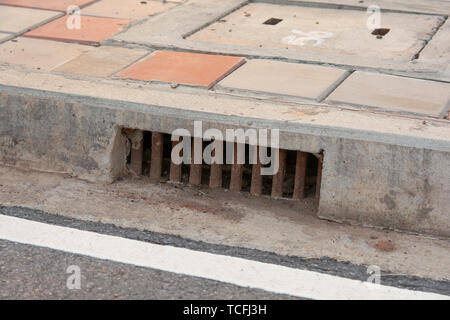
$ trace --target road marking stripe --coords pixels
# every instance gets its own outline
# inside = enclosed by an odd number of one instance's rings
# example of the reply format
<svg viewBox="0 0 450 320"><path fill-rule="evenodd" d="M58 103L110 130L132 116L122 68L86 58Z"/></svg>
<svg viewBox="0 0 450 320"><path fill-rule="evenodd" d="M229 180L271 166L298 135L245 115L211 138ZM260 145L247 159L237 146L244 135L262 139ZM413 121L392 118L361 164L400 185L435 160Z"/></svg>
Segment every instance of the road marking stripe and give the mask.
<svg viewBox="0 0 450 320"><path fill-rule="evenodd" d="M276 293L315 299L450 299L450 296L446 296L432 293L415 291L368 283L310 271L297 269L239 258L144 242L65 227L46 224L4 215L0 215L0 239L59 250L71 253L128 264L219 281L245 287L257 288Z"/></svg>

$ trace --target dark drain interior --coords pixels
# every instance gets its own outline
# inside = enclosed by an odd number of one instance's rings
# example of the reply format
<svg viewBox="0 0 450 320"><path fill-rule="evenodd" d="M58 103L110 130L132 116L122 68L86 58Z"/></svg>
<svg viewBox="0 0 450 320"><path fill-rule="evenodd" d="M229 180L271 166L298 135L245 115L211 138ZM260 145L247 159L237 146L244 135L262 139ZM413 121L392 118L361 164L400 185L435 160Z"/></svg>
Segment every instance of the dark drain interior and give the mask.
<svg viewBox="0 0 450 320"><path fill-rule="evenodd" d="M315 196L317 201L319 200L322 163L322 155L290 150L278 149L279 169L274 175L260 175L260 169L271 165L264 165L259 162L251 165L250 156L250 148L248 144L242 145L232 142L227 150L226 142L220 141L223 147L223 164L208 164L203 160L203 164L192 164L188 163L174 164L171 159L172 148L180 142L171 140L171 135L163 133L124 129L124 133L132 143L127 159L127 164L130 172L136 176L147 176L154 181L163 181L188 184L198 186L203 185L213 188L221 188L241 192L247 192L256 196L269 196L273 198L302 199ZM237 154L236 150L240 145L245 149L245 162L241 164L227 164L226 161L229 150L235 150L228 156L232 157ZM203 141L198 144L202 147L202 151L212 142L208 141ZM141 139L140 143L133 142L136 136ZM271 156L269 148L267 156Z"/></svg>
<svg viewBox="0 0 450 320"><path fill-rule="evenodd" d="M282 21L284 20L282 19L275 18L271 18L267 20L262 24L271 25L275 25L281 22Z"/></svg>
<svg viewBox="0 0 450 320"><path fill-rule="evenodd" d="M386 35L390 30L389 28L377 28L379 29L375 29L370 33L373 35L377 36L377 38L380 37L382 37Z"/></svg>

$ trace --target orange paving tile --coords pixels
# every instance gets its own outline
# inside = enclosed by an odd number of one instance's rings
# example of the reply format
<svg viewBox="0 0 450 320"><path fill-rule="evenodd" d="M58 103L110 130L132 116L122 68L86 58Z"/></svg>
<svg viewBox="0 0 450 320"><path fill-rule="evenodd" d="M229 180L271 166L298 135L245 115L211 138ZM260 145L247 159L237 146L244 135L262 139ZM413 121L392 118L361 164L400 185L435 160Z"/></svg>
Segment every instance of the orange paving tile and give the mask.
<svg viewBox="0 0 450 320"><path fill-rule="evenodd" d="M78 43L95 45L109 38L122 29L122 28L131 21L129 20L99 17L81 16L81 29L69 29L67 26L67 22L68 16L64 16L27 33L24 36L28 37Z"/></svg>
<svg viewBox="0 0 450 320"><path fill-rule="evenodd" d="M245 59L238 57L204 54L179 52L157 51L149 58L133 65L118 74L121 77L139 80L152 80L166 82L174 82L180 84L211 87L226 76L244 63Z"/></svg>
<svg viewBox="0 0 450 320"><path fill-rule="evenodd" d="M51 10L60 11L67 11L68 7L72 5L77 6L81 8L87 4L94 2L94 0L0 0L0 4L15 6L22 7L34 8Z"/></svg>

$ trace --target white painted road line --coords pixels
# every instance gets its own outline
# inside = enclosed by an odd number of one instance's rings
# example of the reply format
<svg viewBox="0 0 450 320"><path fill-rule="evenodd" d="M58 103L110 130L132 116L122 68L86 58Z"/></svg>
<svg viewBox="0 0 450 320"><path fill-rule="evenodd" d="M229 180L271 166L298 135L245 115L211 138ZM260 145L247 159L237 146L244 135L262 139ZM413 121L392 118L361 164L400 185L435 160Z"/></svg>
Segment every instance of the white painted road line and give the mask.
<svg viewBox="0 0 450 320"><path fill-rule="evenodd" d="M0 215L0 239L26 244L44 247L87 256L187 275L219 281L245 287L255 288L277 293L315 299L450 299L450 296L409 290L363 282L315 272L303 270L227 256L174 247L154 244L123 238L70 228L46 224L8 216Z"/></svg>

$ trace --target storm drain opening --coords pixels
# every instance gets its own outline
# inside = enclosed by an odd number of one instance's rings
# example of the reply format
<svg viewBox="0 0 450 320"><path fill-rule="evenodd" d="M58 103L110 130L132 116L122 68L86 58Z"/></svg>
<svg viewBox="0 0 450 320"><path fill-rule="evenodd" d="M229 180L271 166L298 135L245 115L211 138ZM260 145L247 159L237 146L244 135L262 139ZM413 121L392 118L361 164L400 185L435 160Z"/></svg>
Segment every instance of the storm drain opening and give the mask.
<svg viewBox="0 0 450 320"><path fill-rule="evenodd" d="M376 36L377 39L382 39L383 37L384 36L389 33L390 29L388 28L377 28L372 31L371 34Z"/></svg>
<svg viewBox="0 0 450 320"><path fill-rule="evenodd" d="M127 157L127 167L133 176L146 176L155 182L166 182L188 184L194 186L206 186L213 189L227 189L231 191L248 193L252 195L280 199L299 200L314 196L317 204L319 200L323 154L316 154L300 151L280 149L266 149L267 157L278 160L278 170L273 174L262 174L263 170L271 167L271 163L263 164L259 158L259 147L230 142L218 141L210 141L199 138L184 137L172 142L172 135L163 133L124 129L125 134L130 142L130 151ZM191 148L191 157L186 157L192 162L173 163L172 158L172 151L175 147L181 158L185 151L183 141L187 141ZM211 153L211 157L216 157L219 161L206 163L203 154L206 148L211 147L212 143L222 146L222 155ZM200 149L201 160L192 163L196 147ZM241 151L244 161L238 162L237 158ZM231 165L227 159L232 159ZM272 155L272 151L277 153Z"/></svg>
<svg viewBox="0 0 450 320"><path fill-rule="evenodd" d="M267 20L262 24L271 25L276 25L282 21L283 21L283 19L275 18L271 18Z"/></svg>
<svg viewBox="0 0 450 320"><path fill-rule="evenodd" d="M378 29L374 29L371 33L373 35L380 36L384 36L391 30L388 28L376 28Z"/></svg>

